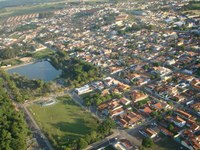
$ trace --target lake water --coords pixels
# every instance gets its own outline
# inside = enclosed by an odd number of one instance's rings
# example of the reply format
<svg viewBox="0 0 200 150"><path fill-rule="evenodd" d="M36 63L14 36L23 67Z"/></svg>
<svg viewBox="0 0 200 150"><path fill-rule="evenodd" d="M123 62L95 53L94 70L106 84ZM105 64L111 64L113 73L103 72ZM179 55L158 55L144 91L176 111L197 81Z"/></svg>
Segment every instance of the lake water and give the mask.
<svg viewBox="0 0 200 150"><path fill-rule="evenodd" d="M30 79L40 79L44 81L48 81L47 82L52 80L59 76L61 73L61 71L60 70L56 70L48 61L40 61L42 62L38 62L31 64L30 64L23 66L12 69L10 69L9 68L8 73L13 74L13 73L17 73L21 75L25 76Z"/></svg>

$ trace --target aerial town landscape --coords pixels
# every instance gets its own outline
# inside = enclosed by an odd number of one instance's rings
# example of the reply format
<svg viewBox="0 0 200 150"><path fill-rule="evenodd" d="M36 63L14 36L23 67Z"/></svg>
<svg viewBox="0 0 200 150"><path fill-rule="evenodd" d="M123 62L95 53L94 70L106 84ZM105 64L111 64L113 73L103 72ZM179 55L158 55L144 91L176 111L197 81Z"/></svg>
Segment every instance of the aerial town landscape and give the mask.
<svg viewBox="0 0 200 150"><path fill-rule="evenodd" d="M79 150L83 149L92 150L200 150L200 0L195 0L76 0L46 0L42 3L38 0L12 2L12 0L0 0L0 137L0 150Z"/></svg>

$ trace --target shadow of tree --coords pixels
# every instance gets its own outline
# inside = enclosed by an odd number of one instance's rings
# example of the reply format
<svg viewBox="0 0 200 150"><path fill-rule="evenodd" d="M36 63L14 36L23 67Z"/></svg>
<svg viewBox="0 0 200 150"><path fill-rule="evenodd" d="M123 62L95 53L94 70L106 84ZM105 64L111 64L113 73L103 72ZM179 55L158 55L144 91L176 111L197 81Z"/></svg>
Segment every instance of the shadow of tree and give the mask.
<svg viewBox="0 0 200 150"><path fill-rule="evenodd" d="M54 142L53 142L56 149L62 149L62 146L68 146L77 142L73 142L75 141L79 139L79 138L84 136L84 135L88 133L92 130L91 128L87 126L87 123L84 123L84 119L82 118L75 118L73 123L65 122L60 122L52 124L51 124L55 129L56 127L55 133L56 134L51 135L51 140L52 138ZM56 130L58 130L62 132L64 132L65 133L61 135L57 135L56 132L57 132Z"/></svg>
<svg viewBox="0 0 200 150"><path fill-rule="evenodd" d="M183 147L183 146L176 142L172 139L168 137L162 137L162 139L155 143L158 147L156 148L162 149L160 148L165 149L176 150L180 150L180 147L182 147L182 150L187 150L187 148Z"/></svg>
<svg viewBox="0 0 200 150"><path fill-rule="evenodd" d="M78 136L82 136L86 134L91 130L90 127L87 126L87 122L83 119L85 118L74 118L75 121L73 123L65 122L59 122L51 125L53 126L57 129L63 132L67 132L65 133L70 134L76 136L76 135Z"/></svg>

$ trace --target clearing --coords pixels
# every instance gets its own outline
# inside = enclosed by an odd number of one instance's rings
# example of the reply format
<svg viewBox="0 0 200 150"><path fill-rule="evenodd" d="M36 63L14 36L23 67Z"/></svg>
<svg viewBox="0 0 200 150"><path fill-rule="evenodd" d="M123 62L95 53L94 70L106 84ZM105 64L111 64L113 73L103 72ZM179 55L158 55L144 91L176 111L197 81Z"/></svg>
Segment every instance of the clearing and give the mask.
<svg viewBox="0 0 200 150"><path fill-rule="evenodd" d="M57 98L57 103L49 106L42 106L38 103L36 103L30 106L29 109L35 119L40 127L47 136L52 143L56 150L57 149L63 149L69 143L73 140L82 137L87 134L92 130L97 128L98 122L95 118L91 116L91 114L87 112L75 104L73 100L68 96L64 96L66 97L61 97Z"/></svg>

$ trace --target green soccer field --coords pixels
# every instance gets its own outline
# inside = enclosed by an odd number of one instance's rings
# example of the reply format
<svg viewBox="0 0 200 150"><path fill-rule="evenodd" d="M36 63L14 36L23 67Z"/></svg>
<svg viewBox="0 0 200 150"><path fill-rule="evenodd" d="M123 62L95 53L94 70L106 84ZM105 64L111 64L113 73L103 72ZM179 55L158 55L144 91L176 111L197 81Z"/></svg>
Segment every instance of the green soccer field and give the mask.
<svg viewBox="0 0 200 150"><path fill-rule="evenodd" d="M68 97L60 97L62 98L58 98L57 103L49 106L42 106L38 104L33 104L33 105L29 107L29 109L38 124L43 131L45 133L56 149L63 149L60 147L66 146L68 142L69 142L74 139L77 139L84 136L92 130L97 128L97 120L93 117L92 117L90 113L86 112L83 110L78 106Z"/></svg>

